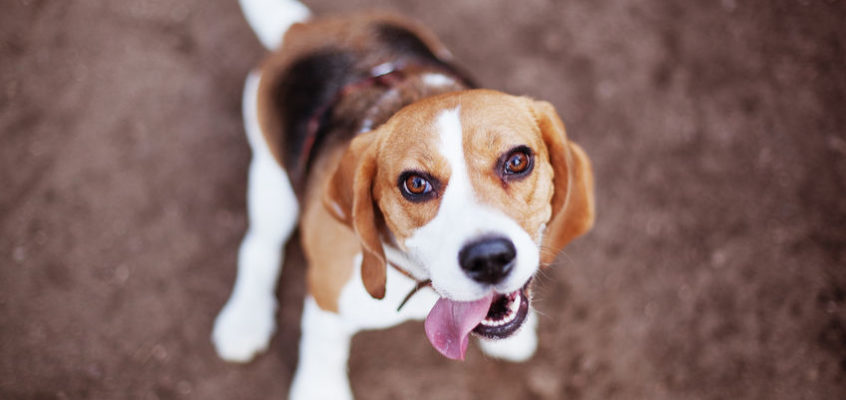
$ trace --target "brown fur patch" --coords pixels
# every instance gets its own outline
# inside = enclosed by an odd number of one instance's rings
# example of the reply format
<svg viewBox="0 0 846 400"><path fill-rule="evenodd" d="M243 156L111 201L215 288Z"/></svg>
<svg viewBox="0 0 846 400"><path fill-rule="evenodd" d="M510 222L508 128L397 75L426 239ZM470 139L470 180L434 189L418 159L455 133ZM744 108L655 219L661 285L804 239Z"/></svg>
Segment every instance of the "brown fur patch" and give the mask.
<svg viewBox="0 0 846 400"><path fill-rule="evenodd" d="M540 240L540 228L549 220L551 213L550 201L553 195L552 180L553 176L546 145L541 138L540 132L530 112L524 106L523 99L489 91L480 91L468 99L462 99L461 118L465 159L473 188L479 202L499 210L516 221L535 241ZM500 160L517 146L525 146L532 150L534 169L522 179L509 181L502 180Z"/></svg>
<svg viewBox="0 0 846 400"><path fill-rule="evenodd" d="M301 220L301 239L306 259L309 265L307 276L309 292L322 310L338 312L338 299L343 288L353 275L353 258L361 251L358 238L348 227L338 222L323 204L324 189L345 149L336 146L315 165L316 169L304 199Z"/></svg>
<svg viewBox="0 0 846 400"><path fill-rule="evenodd" d="M546 265L551 264L556 255L572 240L585 233L593 226L595 215L593 192L593 175L589 159L579 146L567 139L565 127L552 105L548 102L527 100L528 107L532 112L540 129L541 135L549 150L550 162L554 171L553 185L555 191L551 201L552 213L542 244L541 264Z"/></svg>
<svg viewBox="0 0 846 400"><path fill-rule="evenodd" d="M433 219L437 213L442 191L432 200L420 203L413 203L403 197L398 188L398 178L404 171L421 171L444 183L448 182L450 172L448 162L437 151L439 144L439 137L434 125L434 120L441 107L428 99L409 106L396 115L382 130L384 137L378 153L379 169L374 185L374 198L385 216L385 223L394 236L400 248L406 239L418 228Z"/></svg>

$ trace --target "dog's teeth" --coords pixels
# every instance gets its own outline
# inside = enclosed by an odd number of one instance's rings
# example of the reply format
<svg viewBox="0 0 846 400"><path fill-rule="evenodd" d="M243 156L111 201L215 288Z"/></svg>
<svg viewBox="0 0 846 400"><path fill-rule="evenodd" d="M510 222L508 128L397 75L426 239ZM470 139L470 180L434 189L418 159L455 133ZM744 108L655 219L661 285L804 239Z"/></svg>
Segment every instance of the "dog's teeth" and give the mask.
<svg viewBox="0 0 846 400"><path fill-rule="evenodd" d="M481 321L482 325L490 327L496 327L504 325L514 321L518 313L519 309L522 299L520 294L517 293L509 297L509 300L505 314L499 319L495 320L485 319Z"/></svg>
<svg viewBox="0 0 846 400"><path fill-rule="evenodd" d="M521 305L522 299L520 295L517 295L509 305L510 307L510 311L516 314L519 309L520 305Z"/></svg>
<svg viewBox="0 0 846 400"><path fill-rule="evenodd" d="M509 302L508 307L508 311L506 315L503 319L504 321L509 322L513 321L518 313L521 301L519 294L518 294Z"/></svg>

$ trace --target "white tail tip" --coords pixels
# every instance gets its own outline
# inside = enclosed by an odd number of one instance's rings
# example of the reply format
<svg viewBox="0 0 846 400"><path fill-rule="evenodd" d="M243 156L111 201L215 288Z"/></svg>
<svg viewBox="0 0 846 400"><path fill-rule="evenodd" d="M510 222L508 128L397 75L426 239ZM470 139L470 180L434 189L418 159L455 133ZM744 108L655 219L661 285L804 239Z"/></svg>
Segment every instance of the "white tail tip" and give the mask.
<svg viewBox="0 0 846 400"><path fill-rule="evenodd" d="M292 0L238 0L247 21L262 43L267 49L271 50L280 47L284 33L295 23L306 21L311 16L308 8L298 1Z"/></svg>

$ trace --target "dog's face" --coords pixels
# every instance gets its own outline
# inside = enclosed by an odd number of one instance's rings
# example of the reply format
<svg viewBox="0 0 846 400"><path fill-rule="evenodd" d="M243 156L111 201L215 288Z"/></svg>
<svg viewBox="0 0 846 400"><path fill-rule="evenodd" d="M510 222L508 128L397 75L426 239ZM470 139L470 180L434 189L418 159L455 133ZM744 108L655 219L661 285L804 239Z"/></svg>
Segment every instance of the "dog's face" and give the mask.
<svg viewBox="0 0 846 400"><path fill-rule="evenodd" d="M593 220L592 180L588 161L579 148L567 141L563 125L549 104L486 90L475 90L448 94L424 100L404 108L377 130L357 137L348 150L327 189L326 205L336 217L352 226L362 241L364 258L362 272L366 288L375 297L384 296L386 251L387 260L409 268L416 277L431 280L433 287L442 298L457 302L471 302L487 296L525 294L525 287L542 263L549 263L566 243L589 228ZM488 336L508 336L496 332Z"/></svg>
<svg viewBox="0 0 846 400"><path fill-rule="evenodd" d="M548 160L547 150L532 115L518 107L513 98L474 95L472 99L442 98L408 107L397 115L377 154L378 171L373 182L373 197L397 246L416 265L423 269L440 295L458 301L477 300L492 289L499 293L509 293L521 288L538 268L542 231L552 212L551 207L553 170Z"/></svg>

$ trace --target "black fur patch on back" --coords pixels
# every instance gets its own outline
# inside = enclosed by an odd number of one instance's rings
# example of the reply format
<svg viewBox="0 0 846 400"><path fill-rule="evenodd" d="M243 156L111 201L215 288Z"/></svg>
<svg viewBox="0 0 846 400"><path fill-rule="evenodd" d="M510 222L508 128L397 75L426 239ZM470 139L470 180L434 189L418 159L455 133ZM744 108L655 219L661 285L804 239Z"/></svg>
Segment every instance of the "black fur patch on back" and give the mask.
<svg viewBox="0 0 846 400"><path fill-rule="evenodd" d="M355 78L354 73L355 56L350 52L333 49L322 49L293 63L283 75L276 91L275 105L278 112L282 117L283 139L285 152L283 156L286 169L293 174L304 174L299 169L298 161L308 154L303 154L307 139L310 120L321 112L333 99L341 88ZM327 121L317 121L320 127L325 127ZM316 141L320 138L322 132L314 132ZM325 119L329 117L329 113L324 112L319 116Z"/></svg>
<svg viewBox="0 0 846 400"><path fill-rule="evenodd" d="M398 56L430 61L440 64L442 63L432 52L420 38L412 32L403 27L387 23L382 23L374 26L380 41L388 48Z"/></svg>
<svg viewBox="0 0 846 400"><path fill-rule="evenodd" d="M387 48L399 59L424 64L435 65L449 71L462 80L468 87L472 88L476 87L474 80L461 69L444 61L436 56L428 46L415 33L404 27L388 23L380 23L374 25L375 32L377 37L383 45Z"/></svg>

